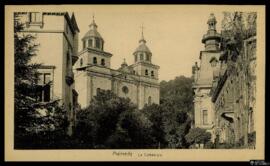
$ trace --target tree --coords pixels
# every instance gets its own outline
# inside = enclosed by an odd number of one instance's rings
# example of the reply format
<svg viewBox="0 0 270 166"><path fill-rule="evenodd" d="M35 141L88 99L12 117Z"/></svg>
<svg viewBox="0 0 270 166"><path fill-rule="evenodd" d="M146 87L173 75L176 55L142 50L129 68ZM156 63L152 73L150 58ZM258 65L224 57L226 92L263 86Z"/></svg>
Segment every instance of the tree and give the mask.
<svg viewBox="0 0 270 166"><path fill-rule="evenodd" d="M204 129L198 128L198 127L196 128L192 128L189 132L185 137L188 144L189 143L190 145L197 144L205 144L210 141L211 137L211 133L208 132Z"/></svg>
<svg viewBox="0 0 270 166"><path fill-rule="evenodd" d="M137 110L129 110L122 113L121 114L119 120L117 124L117 128L121 130L119 131L123 131L130 137L123 137L129 139L130 141L130 148L156 148L155 143L156 141L152 134L152 124L150 120L146 118L146 117L141 111Z"/></svg>
<svg viewBox="0 0 270 166"><path fill-rule="evenodd" d="M253 54L251 50L256 50L256 42L252 43L252 47L246 47L246 48L250 50L245 51L244 42L246 39L250 39L256 36L256 26L257 12L224 12L224 17L222 23L222 37L221 48L223 52L221 58L227 62L227 69L228 73L236 77L240 78L241 86L244 90L242 95L246 100L240 102L243 106L243 110L250 110L251 106L249 100L252 95L252 89L251 85L254 78L251 73L254 69L251 64L254 57L250 58L249 54ZM248 143L248 123L243 126L244 143L247 147ZM249 122L248 111L244 111L242 118L245 122ZM242 76L237 76L239 72Z"/></svg>
<svg viewBox="0 0 270 166"><path fill-rule="evenodd" d="M185 141L185 136L188 132L190 128L191 122L191 120L186 111L180 111L176 109L170 108L166 108L165 110L164 108L165 116L165 126L166 140L168 143L168 147L171 148L186 148L187 146L186 139Z"/></svg>
<svg viewBox="0 0 270 166"><path fill-rule="evenodd" d="M33 122L33 115L35 111L33 104L36 102L32 95L35 91L37 83L37 76L38 74L37 69L39 65L30 63L31 58L36 55L36 49L37 45L33 43L34 37L31 35L25 35L21 33L24 25L20 22L17 14L15 12L14 17L14 29L15 63L15 100L15 138L19 138L16 136L20 136L24 135L28 127L31 127L31 123Z"/></svg>
<svg viewBox="0 0 270 166"><path fill-rule="evenodd" d="M144 115L151 121L152 125L152 134L156 141L155 143L157 148L163 148L167 147L167 142L165 138L166 133L165 132L165 116L164 111L160 105L154 104L150 104L152 105L147 105L141 110Z"/></svg>
<svg viewBox="0 0 270 166"><path fill-rule="evenodd" d="M185 140L185 136L188 132L190 128L193 116L193 99L192 82L193 82L192 78L188 78L184 76L178 76L174 80L166 81L161 81L160 86L160 108L162 119L162 125L159 129L159 133L163 133L164 141L160 141L166 143L166 147L173 148L186 148L188 145ZM160 115L160 114L152 112L154 113L154 117Z"/></svg>
<svg viewBox="0 0 270 166"><path fill-rule="evenodd" d="M37 100L37 91L42 87L38 85L39 75L38 69L41 64L37 64L31 63L32 57L36 56L37 48L38 46L35 42L35 38L30 34L26 34L22 33L23 27L24 29L24 24L20 22L19 15L15 13L14 16L14 38L15 66L15 76L14 80L15 84L15 103L14 101L15 109L15 143L15 148L39 148L58 145L52 142L57 139L61 139L60 135L61 136L65 136L65 129L68 123L65 109L60 106L58 101L53 101L46 103L42 103Z"/></svg>
<svg viewBox="0 0 270 166"><path fill-rule="evenodd" d="M174 79L167 82L165 81L161 81L160 86L160 95L161 105L167 105L175 108L176 109L188 112L192 114L193 112L193 97L192 84L193 80L184 76L179 76Z"/></svg>
<svg viewBox="0 0 270 166"><path fill-rule="evenodd" d="M94 148L144 148L151 147L153 141L151 135L148 134L151 129L151 123L141 112L137 110L135 105L127 98L118 97L110 91L100 91L94 98L90 104L90 106L84 110L79 111L77 115L78 122L77 120L76 136L77 136L86 143L89 144Z"/></svg>

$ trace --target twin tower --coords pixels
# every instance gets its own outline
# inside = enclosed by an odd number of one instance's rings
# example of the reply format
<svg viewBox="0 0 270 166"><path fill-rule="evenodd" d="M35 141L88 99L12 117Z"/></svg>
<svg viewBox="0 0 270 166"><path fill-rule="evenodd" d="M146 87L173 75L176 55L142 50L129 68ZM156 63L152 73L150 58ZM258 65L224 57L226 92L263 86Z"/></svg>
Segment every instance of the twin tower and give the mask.
<svg viewBox="0 0 270 166"><path fill-rule="evenodd" d="M106 90L110 90L118 96L121 97L128 97L133 103L137 105L139 109L143 108L145 105L154 103L159 104L160 96L160 90L158 78L158 74L159 66L152 63L152 53L147 46L142 31L142 36L139 41L139 45L133 54L134 58L134 64L129 65L124 61L118 69L111 69L111 60L112 54L108 52L104 51L104 40L97 30L97 25L94 19L89 26L89 30L82 39L83 47L78 55L79 59L74 66L75 70L75 88L79 95L78 100L82 108L86 108L90 103L91 100L101 91Z"/></svg>

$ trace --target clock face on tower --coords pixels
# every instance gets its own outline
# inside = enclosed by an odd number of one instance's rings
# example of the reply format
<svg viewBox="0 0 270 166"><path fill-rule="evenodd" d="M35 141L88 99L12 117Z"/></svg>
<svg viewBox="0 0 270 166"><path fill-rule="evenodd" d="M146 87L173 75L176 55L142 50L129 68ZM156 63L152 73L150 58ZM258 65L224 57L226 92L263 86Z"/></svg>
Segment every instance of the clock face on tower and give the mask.
<svg viewBox="0 0 270 166"><path fill-rule="evenodd" d="M122 89L123 93L127 94L129 91L128 87L127 86L123 86Z"/></svg>

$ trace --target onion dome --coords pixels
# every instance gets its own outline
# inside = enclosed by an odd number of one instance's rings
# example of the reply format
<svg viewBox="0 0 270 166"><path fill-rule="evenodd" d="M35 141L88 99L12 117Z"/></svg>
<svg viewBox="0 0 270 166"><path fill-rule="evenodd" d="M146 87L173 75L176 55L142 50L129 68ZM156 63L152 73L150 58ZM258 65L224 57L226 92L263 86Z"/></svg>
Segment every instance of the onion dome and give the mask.
<svg viewBox="0 0 270 166"><path fill-rule="evenodd" d="M150 49L148 48L146 44L146 40L144 39L143 32L142 33L142 37L139 41L139 44L141 45L138 46L134 52L134 54L138 52L142 52L151 53Z"/></svg>
<svg viewBox="0 0 270 166"><path fill-rule="evenodd" d="M91 24L89 26L90 29L89 30L84 36L83 39L91 37L95 37L99 38L103 40L102 36L100 34L97 30L97 26L98 27L96 23L95 22L94 17L93 20Z"/></svg>
<svg viewBox="0 0 270 166"><path fill-rule="evenodd" d="M93 16L93 20L92 22L89 26L90 28L88 32L86 33L82 39L83 43L83 49L90 48L98 49L99 50L103 50L104 42L104 41L102 37L98 31L97 32L97 27L98 27L96 23L95 22L94 18Z"/></svg>
<svg viewBox="0 0 270 166"><path fill-rule="evenodd" d="M134 55L135 63L140 62L146 62L151 63L151 60L152 54L150 50L147 46L146 44L146 40L144 38L143 32L143 28L142 26L142 30L141 39L139 41L139 45L136 49L133 54Z"/></svg>

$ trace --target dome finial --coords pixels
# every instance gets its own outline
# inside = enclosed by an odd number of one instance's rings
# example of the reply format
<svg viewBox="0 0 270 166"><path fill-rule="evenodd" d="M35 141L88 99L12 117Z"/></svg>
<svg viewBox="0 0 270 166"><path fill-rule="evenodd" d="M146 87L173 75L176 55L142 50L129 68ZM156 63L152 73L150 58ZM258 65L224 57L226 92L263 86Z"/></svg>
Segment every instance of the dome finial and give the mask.
<svg viewBox="0 0 270 166"><path fill-rule="evenodd" d="M141 30L142 28L142 33L141 31L142 35L142 39L144 39L143 31L144 27L142 22Z"/></svg>
<svg viewBox="0 0 270 166"><path fill-rule="evenodd" d="M92 18L92 22L89 26L90 28L94 27L92 28L97 28L97 26L95 22L95 14L93 12Z"/></svg>
<svg viewBox="0 0 270 166"><path fill-rule="evenodd" d="M138 41L141 42L146 43L146 40L144 38L144 32L143 34L144 27L142 22L141 31L141 39Z"/></svg>

